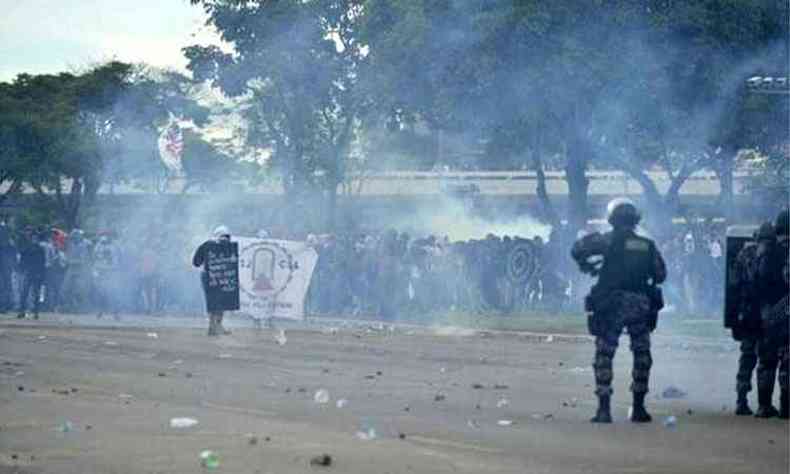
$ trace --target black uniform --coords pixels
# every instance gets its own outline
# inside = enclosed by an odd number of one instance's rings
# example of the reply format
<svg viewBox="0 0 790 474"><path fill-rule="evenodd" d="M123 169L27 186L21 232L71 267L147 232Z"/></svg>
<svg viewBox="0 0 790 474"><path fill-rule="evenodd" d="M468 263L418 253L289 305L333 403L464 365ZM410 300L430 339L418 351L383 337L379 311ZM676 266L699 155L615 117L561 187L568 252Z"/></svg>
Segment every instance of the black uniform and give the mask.
<svg viewBox="0 0 790 474"><path fill-rule="evenodd" d="M751 411L748 407L747 395L752 389L751 379L758 360L758 344L762 333L759 306L755 300L754 295L757 273L757 254L758 246L756 242L750 242L745 245L738 254L733 269L733 276L731 284L733 288L731 292L733 299L730 309L735 313L731 319L735 322L732 329L733 338L740 342L740 355L738 369L736 376L736 390L738 397L736 414L750 415Z"/></svg>
<svg viewBox="0 0 790 474"><path fill-rule="evenodd" d="M760 406L758 416L769 417L777 414L772 406L772 399L778 366L779 371L779 382L781 393L781 416L788 417L788 371L790 367L788 343L788 296L790 292L790 284L788 280L788 259L790 255L787 235L778 235L776 242L768 246L758 254L757 283L757 295L763 327L763 334L759 344L759 364L757 372L758 394Z"/></svg>
<svg viewBox="0 0 790 474"><path fill-rule="evenodd" d="M596 394L601 402L599 413L592 421L609 422L609 399L613 391L611 385L613 375L612 364L623 329L627 328L631 341L631 350L633 354L633 366L631 390L634 394L635 408L640 407L640 419L631 418L635 421L650 421L650 417L644 410L644 397L648 390L649 375L652 364L650 348L650 332L655 329L657 312L660 308L655 287L666 279L666 268L662 256L652 240L636 235L633 230L626 228L618 228L604 235L593 234L576 242L572 252L573 259L580 263L582 271L600 275L586 301L587 310L592 312L589 322L590 333L595 336L596 350L593 365L596 383ZM599 270L588 265L589 258L596 255L602 256L603 260ZM605 419L601 419L601 407L605 413Z"/></svg>

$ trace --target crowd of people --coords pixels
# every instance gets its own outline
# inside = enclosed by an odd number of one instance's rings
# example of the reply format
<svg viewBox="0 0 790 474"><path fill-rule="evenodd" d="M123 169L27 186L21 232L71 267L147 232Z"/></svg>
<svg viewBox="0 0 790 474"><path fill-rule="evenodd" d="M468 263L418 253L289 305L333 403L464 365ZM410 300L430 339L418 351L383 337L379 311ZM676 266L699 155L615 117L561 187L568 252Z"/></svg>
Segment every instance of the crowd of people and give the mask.
<svg viewBox="0 0 790 474"><path fill-rule="evenodd" d="M407 234L390 230L382 233L338 236L331 235L319 240L316 246L319 256L308 303L312 314L336 314L363 313L378 314L386 319L401 315L417 315L440 311L481 312L515 312L524 311L559 312L577 310L592 281L576 272L568 255L569 245L558 232L552 232L548 239L489 235L483 239L454 242L435 236L413 239ZM666 257L670 276L664 287L667 301L667 310L697 317L719 317L723 302L724 274L724 228L715 226L681 228L660 247Z"/></svg>
<svg viewBox="0 0 790 474"><path fill-rule="evenodd" d="M20 319L30 315L36 319L41 311L76 313L96 312L99 316L126 313L157 314L169 309L200 314L203 305L200 288L188 266L189 242L180 241L178 236L155 233L143 236L125 236L122 241L113 231L102 231L89 238L80 228L68 232L52 227L26 227L16 229L0 221L0 311L5 313L15 311Z"/></svg>
<svg viewBox="0 0 790 474"><path fill-rule="evenodd" d="M313 314L378 314L384 319L392 319L399 316L428 314L439 311L456 311L477 312L489 310L510 311L519 308L536 308L551 302L553 307L566 301L566 289L557 271L547 262L564 260L556 239L546 244L541 237L528 238L490 235L483 239L452 242L446 237L430 236L412 239L408 234L391 230L378 234L366 234L323 237L316 246L319 258L310 289L308 308Z"/></svg>
<svg viewBox="0 0 790 474"><path fill-rule="evenodd" d="M305 305L308 315L368 315L388 320L454 311L470 313L571 312L580 308L581 300L591 284L589 278L577 274L567 252L571 243L555 231L548 238L488 235L484 238L450 242L448 237L427 236L413 237L403 232L388 231L306 237L319 256ZM16 311L19 316L47 311L116 315L122 313L160 314L164 313L201 314L204 306L199 280L188 264L195 247L194 236L170 232L124 233L123 238L108 230L89 235L78 229L67 232L53 227L15 228L0 222L0 312ZM665 289L668 309L694 316L719 315L723 295L723 228L683 228L660 246L670 270Z"/></svg>

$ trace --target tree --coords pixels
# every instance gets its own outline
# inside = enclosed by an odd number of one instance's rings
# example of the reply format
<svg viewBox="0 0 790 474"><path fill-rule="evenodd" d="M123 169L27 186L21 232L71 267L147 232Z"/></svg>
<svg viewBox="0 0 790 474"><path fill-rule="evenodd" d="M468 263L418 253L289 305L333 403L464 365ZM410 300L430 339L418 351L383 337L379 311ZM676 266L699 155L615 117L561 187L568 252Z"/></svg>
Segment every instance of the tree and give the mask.
<svg viewBox="0 0 790 474"><path fill-rule="evenodd" d="M187 96L173 75L166 81L158 81L147 76L144 68L118 62L108 62L79 74L67 73L56 75L19 75L13 82L0 85L0 151L4 155L0 178L10 182L9 192L28 186L36 191L41 201L55 208L66 226L70 228L79 225L80 210L83 206L92 204L103 182L134 177L133 169L150 168L155 159L157 131L173 114L190 117L201 124L208 116L205 110Z"/></svg>
<svg viewBox="0 0 790 474"><path fill-rule="evenodd" d="M530 163L542 172L542 155L547 148L563 150L570 205L568 218L572 229L584 226L588 216L586 168L594 149L590 139L596 109L612 97L611 81L625 75L617 55L623 53L622 33L630 28L638 28L645 23L636 2L626 1L602 2L553 2L496 0L488 2L452 2L437 0L420 2L372 0L366 4L364 39L370 43L370 54L375 70L384 69L382 84L385 97L392 97L390 108L396 118L418 114L432 126L444 130L476 128L503 144L502 139L514 139L507 147L519 154L540 144Z"/></svg>
<svg viewBox="0 0 790 474"><path fill-rule="evenodd" d="M717 1L700 3L684 2L652 2L651 7L650 50L654 66L652 70L642 70L624 91L622 103L631 104L628 110L616 110L606 132L612 138L605 145L600 157L627 172L642 185L647 203L659 224L666 224L671 217L679 212L679 190L695 171L705 168L715 171L722 186L718 206L727 217L732 208L733 182L732 176L736 157L742 149L758 147L765 144L765 128L772 128L776 132L786 118L767 102L745 94L745 78L768 65L777 66L787 75L788 21L788 6L779 2L752 0L739 2ZM645 171L655 167L665 170L671 183L663 197ZM611 133L614 128L624 129L626 133ZM780 135L786 137L786 125ZM634 56L627 56L623 61L632 60Z"/></svg>
<svg viewBox="0 0 790 474"><path fill-rule="evenodd" d="M208 80L228 96L246 98L247 142L250 146L272 149L270 165L280 176L289 202L295 202L316 191L326 193L329 228L334 225L337 189L345 176L345 161L359 121L367 112L367 99L360 81L365 73L366 51L356 38L354 25L362 11L362 2L358 0L252 2L233 0L192 0L192 4L201 6L209 16L208 22L218 30L223 40L232 47L232 52L225 52L217 46L190 46L183 50L196 79Z"/></svg>
<svg viewBox="0 0 790 474"><path fill-rule="evenodd" d="M217 144L206 139L197 132L191 129L184 129L183 134L184 146L182 162L187 181L182 191L185 192L196 186L204 190L217 190L234 178L238 178L244 168L241 167L239 162L221 151Z"/></svg>
<svg viewBox="0 0 790 474"><path fill-rule="evenodd" d="M746 73L743 67L756 60L776 64L787 71L788 5L767 0L683 2L621 0L580 2L567 0L547 2L506 0L458 2L427 0L421 2L370 0L365 4L363 39L369 44L372 69L379 72L382 96L395 120L412 119L415 114L439 130L480 129L489 138L488 159L500 159L502 149L541 170L543 156L561 151L569 189L570 207L568 217L572 230L584 225L588 216L586 168L591 161L626 171L642 183L649 206L663 212L662 222L678 210L678 192L688 177L705 166L721 172L725 193L737 148L750 140L732 140L733 124L724 119ZM664 196L646 172L656 166L666 170L673 184ZM546 195L543 207L551 210Z"/></svg>

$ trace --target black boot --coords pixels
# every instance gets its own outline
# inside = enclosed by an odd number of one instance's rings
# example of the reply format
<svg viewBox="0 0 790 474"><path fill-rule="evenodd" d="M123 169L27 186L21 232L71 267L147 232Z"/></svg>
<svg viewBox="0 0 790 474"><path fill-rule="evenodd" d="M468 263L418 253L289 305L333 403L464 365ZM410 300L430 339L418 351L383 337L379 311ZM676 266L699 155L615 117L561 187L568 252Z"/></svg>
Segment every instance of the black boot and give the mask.
<svg viewBox="0 0 790 474"><path fill-rule="evenodd" d="M790 415L790 399L788 398L789 394L787 389L782 389L780 395L780 410L779 417L783 419L788 419Z"/></svg>
<svg viewBox="0 0 790 474"><path fill-rule="evenodd" d="M758 388L758 396L759 406L757 412L755 413L755 417L762 418L770 418L775 417L780 413L772 405L773 385L769 388L763 387Z"/></svg>
<svg viewBox="0 0 790 474"><path fill-rule="evenodd" d="M612 420L610 410L610 396L599 396L599 406L596 415L590 421L593 423L612 423Z"/></svg>
<svg viewBox="0 0 790 474"><path fill-rule="evenodd" d="M739 393L737 399L736 406L735 415L742 416L746 416L753 415L753 411L749 408L747 394L745 393Z"/></svg>
<svg viewBox="0 0 790 474"><path fill-rule="evenodd" d="M633 393L633 407L631 417L631 421L637 423L646 423L652 421L652 417L646 410L644 405L645 393Z"/></svg>

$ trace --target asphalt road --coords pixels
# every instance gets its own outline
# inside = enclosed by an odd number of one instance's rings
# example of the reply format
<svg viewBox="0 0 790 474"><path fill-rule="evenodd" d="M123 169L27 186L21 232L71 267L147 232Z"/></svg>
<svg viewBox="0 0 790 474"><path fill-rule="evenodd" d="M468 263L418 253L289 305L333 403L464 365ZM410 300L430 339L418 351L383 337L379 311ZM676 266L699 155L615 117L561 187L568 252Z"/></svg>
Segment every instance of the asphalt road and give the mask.
<svg viewBox="0 0 790 474"><path fill-rule="evenodd" d="M644 426L628 422L630 364L627 337L623 336L615 367L614 425L590 425L595 406L590 365L593 347L586 339L425 328L388 328L342 325L286 330L284 345L276 342L278 331L239 328L232 335L209 340L202 329L176 326L162 321L140 325L138 319L102 328L92 319L49 317L43 322L0 320L0 473L205 473L199 458L204 449L216 452L220 465L213 472L232 473L511 473L788 473L788 422L732 416L736 345L726 340L705 341L657 337L654 346L654 368L649 405L656 421ZM171 418L192 417L199 423L191 428L170 428ZM662 392L671 385L688 393L684 398L662 398ZM332 458L330 466L311 466L310 459L326 453ZM330 395L328 403L316 403L316 392L323 389ZM676 426L664 426L667 416L676 416Z"/></svg>

